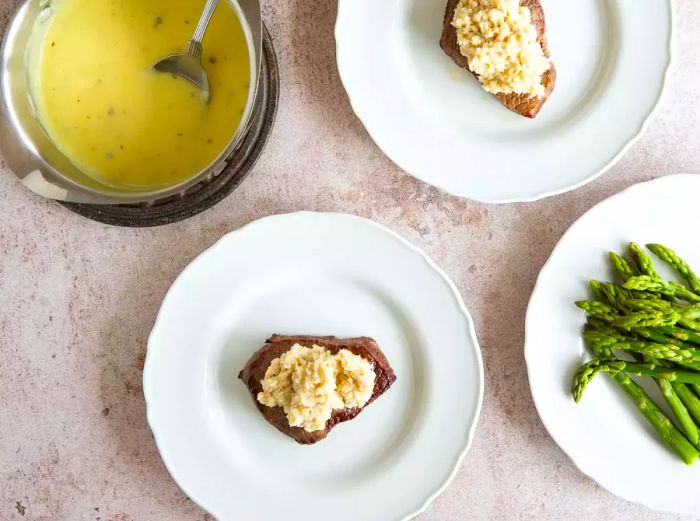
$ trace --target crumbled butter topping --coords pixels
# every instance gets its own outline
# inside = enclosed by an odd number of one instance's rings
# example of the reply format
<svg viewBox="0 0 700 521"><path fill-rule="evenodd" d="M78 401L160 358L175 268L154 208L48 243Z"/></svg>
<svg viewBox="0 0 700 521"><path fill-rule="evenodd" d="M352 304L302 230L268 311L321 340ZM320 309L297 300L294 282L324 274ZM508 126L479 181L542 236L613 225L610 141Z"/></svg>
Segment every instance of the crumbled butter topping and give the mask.
<svg viewBox="0 0 700 521"><path fill-rule="evenodd" d="M520 5L518 0L460 0L455 10L452 24L457 32L457 39L461 54L467 58L469 69L477 75L485 90L492 93L508 93L527 94L537 97L544 97L545 90L541 80L542 74L550 68L550 63L537 39L537 31L531 20L531 13L528 8Z"/></svg>
<svg viewBox="0 0 700 521"><path fill-rule="evenodd" d="M262 404L270 407L281 406L285 412L290 426L302 428L308 432L324 429L334 410L364 406L372 395L376 376L372 363L346 349L341 349L335 354L321 346L315 345L310 348L295 344L291 349L272 361L262 382L263 391L258 394L257 399Z"/></svg>

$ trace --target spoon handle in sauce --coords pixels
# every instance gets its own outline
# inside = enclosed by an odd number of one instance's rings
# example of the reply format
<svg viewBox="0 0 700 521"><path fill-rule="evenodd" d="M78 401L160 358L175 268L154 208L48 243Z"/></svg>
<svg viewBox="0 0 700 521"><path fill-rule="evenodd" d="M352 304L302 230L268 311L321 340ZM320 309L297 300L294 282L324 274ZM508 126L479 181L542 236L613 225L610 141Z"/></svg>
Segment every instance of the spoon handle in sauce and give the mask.
<svg viewBox="0 0 700 521"><path fill-rule="evenodd" d="M220 0L207 0L201 16L199 20L192 38L189 43L187 53L198 58L201 58L202 46L202 42L205 32L213 14Z"/></svg>

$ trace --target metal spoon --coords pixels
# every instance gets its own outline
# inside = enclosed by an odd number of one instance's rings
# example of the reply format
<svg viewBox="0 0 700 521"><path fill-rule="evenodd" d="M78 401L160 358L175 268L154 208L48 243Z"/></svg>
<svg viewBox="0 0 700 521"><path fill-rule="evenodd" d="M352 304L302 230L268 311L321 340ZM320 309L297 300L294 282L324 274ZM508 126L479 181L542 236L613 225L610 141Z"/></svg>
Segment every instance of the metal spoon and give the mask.
<svg viewBox="0 0 700 521"><path fill-rule="evenodd" d="M202 91L205 101L208 102L209 98L209 84L207 74L201 63L202 49L203 51L202 40L210 20L220 0L207 0L203 11L191 40L187 44L186 52L172 54L165 57L156 62L153 66L155 70L180 76L191 82Z"/></svg>

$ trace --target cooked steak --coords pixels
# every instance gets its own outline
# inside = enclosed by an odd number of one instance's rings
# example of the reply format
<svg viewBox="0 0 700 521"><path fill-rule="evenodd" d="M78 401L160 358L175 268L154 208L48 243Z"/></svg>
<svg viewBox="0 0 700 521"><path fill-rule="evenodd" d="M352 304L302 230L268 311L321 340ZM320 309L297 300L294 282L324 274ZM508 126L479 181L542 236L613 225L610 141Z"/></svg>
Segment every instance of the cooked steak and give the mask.
<svg viewBox="0 0 700 521"><path fill-rule="evenodd" d="M353 419L368 405L386 391L397 379L388 361L375 341L368 337L342 339L332 336L290 336L274 335L268 339L263 347L254 354L240 373L239 377L249 389L255 404L266 420L279 430L301 444L312 444L324 439L337 424ZM326 348L329 352L336 353L342 349L346 349L372 363L376 377L372 394L364 407L334 410L324 429L310 432L298 427L291 427L282 406L269 407L260 403L256 398L262 390L262 381L271 362L297 344L309 347L316 345Z"/></svg>
<svg viewBox="0 0 700 521"><path fill-rule="evenodd" d="M545 95L540 98L527 94L508 94L500 93L495 95L503 105L515 112L529 118L534 118L538 113L554 88L556 79L556 72L554 64L550 60L550 69L542 75L542 83L545 88ZM440 45L443 50L458 66L469 70L467 58L461 54L457 38L457 30L451 25L459 0L448 0L444 17L442 35L440 41ZM533 24L538 32L538 40L546 57L550 57L547 44L545 18L543 9L539 0L520 0L520 5L530 9Z"/></svg>

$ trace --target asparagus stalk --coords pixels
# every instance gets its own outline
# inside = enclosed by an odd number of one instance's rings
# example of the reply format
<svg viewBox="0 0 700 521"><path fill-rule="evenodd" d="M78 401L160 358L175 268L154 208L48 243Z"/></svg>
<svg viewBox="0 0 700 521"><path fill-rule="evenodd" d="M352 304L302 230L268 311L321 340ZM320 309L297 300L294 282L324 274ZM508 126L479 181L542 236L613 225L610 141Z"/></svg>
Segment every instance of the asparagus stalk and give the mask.
<svg viewBox="0 0 700 521"><path fill-rule="evenodd" d="M641 376L645 375L655 377L662 377L674 382L690 384L693 386L700 385L700 370L697 363L686 362L684 361L677 364L688 368L670 368L664 369L664 367L658 364L647 364L627 365L625 372L636 375Z"/></svg>
<svg viewBox="0 0 700 521"><path fill-rule="evenodd" d="M599 301L585 300L581 300L574 303L576 306L585 311L591 316L608 323L612 323L619 318L617 311L609 305Z"/></svg>
<svg viewBox="0 0 700 521"><path fill-rule="evenodd" d="M627 339L619 331L603 321L591 316L587 317L587 326L584 332L584 339L588 336L594 334L590 331L598 331L609 335L614 338Z"/></svg>
<svg viewBox="0 0 700 521"><path fill-rule="evenodd" d="M622 350L640 354L651 358L665 360L678 363L700 363L700 350L692 349L685 349L679 346L672 344L662 344L627 338L618 333L614 334L597 330L588 330L584 332L584 338L589 342L596 345L606 347L612 350Z"/></svg>
<svg viewBox="0 0 700 521"><path fill-rule="evenodd" d="M676 298L689 302L694 303L700 302L700 296L690 290L681 284L677 282L673 281L669 281L668 283L670 287L674 289Z"/></svg>
<svg viewBox="0 0 700 521"><path fill-rule="evenodd" d="M650 311L637 311L620 316L612 322L616 326L628 330L636 328L641 328L671 326L679 323L681 316L677 313L673 311L667 313Z"/></svg>
<svg viewBox="0 0 700 521"><path fill-rule="evenodd" d="M659 280L660 278L654 267L651 259L638 244L632 242L628 244L631 257L635 260L637 267L640 273Z"/></svg>
<svg viewBox="0 0 700 521"><path fill-rule="evenodd" d="M697 426L696 422L700 423L700 398L692 391L688 385L676 382L672 383L664 379L656 379L658 385L662 394L679 422L681 429L686 435L693 445L700 448L700 431ZM658 364L663 362L651 359L646 360Z"/></svg>
<svg viewBox="0 0 700 521"><path fill-rule="evenodd" d="M689 343L683 342L675 338L666 336L656 331L649 329L641 329L633 331L641 337L656 343L676 345L684 349L697 350L698 346ZM700 371L700 363L683 361L684 362L676 362L681 366L698 371ZM700 387L699 385L698 391L700 391Z"/></svg>
<svg viewBox="0 0 700 521"><path fill-rule="evenodd" d="M643 338L659 344L670 344L678 346L684 349L699 349L696 345L681 341L676 338L664 335L659 332L652 329L635 329L634 332ZM700 363L694 362L679 362L680 365L696 371L700 371Z"/></svg>
<svg viewBox="0 0 700 521"><path fill-rule="evenodd" d="M700 293L700 278L692 270L689 265L672 250L669 248L659 244L647 244L647 248L663 261L670 265L674 269L687 281L695 293Z"/></svg>
<svg viewBox="0 0 700 521"><path fill-rule="evenodd" d="M695 332L700 333L700 324L694 319L683 318L677 322L678 325L684 328Z"/></svg>
<svg viewBox="0 0 700 521"><path fill-rule="evenodd" d="M695 422L700 422L700 401L685 384L676 383L672 383L665 379L661 378L655 379L662 395L666 401L678 422L682 431L688 439L696 448L700 448L700 430ZM667 366L663 362L634 353L635 359L639 361L643 360L654 364Z"/></svg>
<svg viewBox="0 0 700 521"><path fill-rule="evenodd" d="M656 301L647 301L654 302L642 310L630 312L624 315L620 315L613 307L603 302L588 300L582 300L575 303L580 309L582 309L592 316L621 328L628 330L635 328L642 328L672 326L679 322L684 315L681 314L671 309L664 311L653 309ZM634 302L648 302L642 299L632 299L624 302L627 306Z"/></svg>
<svg viewBox="0 0 700 521"><path fill-rule="evenodd" d="M659 331L664 334L686 342L689 342L695 344L700 345L700 335L693 331L677 327L669 326L655 328Z"/></svg>
<svg viewBox="0 0 700 521"><path fill-rule="evenodd" d="M686 343L676 338L667 336L656 330L648 328L640 328L634 330L635 333L645 339L654 342L664 344L671 344L686 348L687 349L692 349L700 346L694 346L691 344Z"/></svg>
<svg viewBox="0 0 700 521"><path fill-rule="evenodd" d="M594 295L601 301L608 304L614 308L618 309L622 309L622 303L626 300L638 298L643 298L641 293L628 290L620 286L595 280L590 280L589 284Z"/></svg>
<svg viewBox="0 0 700 521"><path fill-rule="evenodd" d="M700 296L694 293L684 286L676 282L666 281L646 275L632 276L624 283L623 287L629 290L646 291L652 292L690 302L700 302Z"/></svg>
<svg viewBox="0 0 700 521"><path fill-rule="evenodd" d="M613 252L609 252L609 258L613 268L617 273L621 280L624 282L631 277L636 276L636 271L628 261L624 258L620 256Z"/></svg>
<svg viewBox="0 0 700 521"><path fill-rule="evenodd" d="M681 383L673 382L671 384L676 394L685 406L686 409L696 422L700 423L700 398L697 397L688 385ZM689 436L688 436L691 442L692 442L697 446L699 441L695 441ZM685 434L688 434L687 430Z"/></svg>
<svg viewBox="0 0 700 521"><path fill-rule="evenodd" d="M578 402L586 387L598 373L605 372L615 374L622 372L629 374L640 376L647 376L663 378L673 382L695 384L700 384L700 373L693 371L663 367L653 363L645 363L629 362L612 358L600 358L591 361L580 367L575 376L572 389L572 393Z"/></svg>
<svg viewBox="0 0 700 521"><path fill-rule="evenodd" d="M679 430L675 427L671 421L658 407L642 388L627 375L621 371L611 376L635 403L640 411L659 434L669 448L673 451L683 460L686 465L692 465L700 455L695 448ZM612 350L589 345L595 356L612 356Z"/></svg>
<svg viewBox="0 0 700 521"><path fill-rule="evenodd" d="M665 379L659 378L656 382L663 396L677 419L682 431L691 443L697 448L700 444L700 431L695 423L700 421L700 401L685 384L672 383Z"/></svg>
<svg viewBox="0 0 700 521"><path fill-rule="evenodd" d="M604 328L596 327L594 322L594 329L590 328L585 329L582 337L587 341L588 345L597 349L602 349L613 350L615 345L619 343L623 343L627 341L627 337L626 337L613 328L607 326ZM601 358L610 358L613 356L604 356Z"/></svg>
<svg viewBox="0 0 700 521"><path fill-rule="evenodd" d="M670 302L656 298L646 299L636 299L633 298L620 301L620 306L623 310L642 311L666 313L674 310L674 308Z"/></svg>
<svg viewBox="0 0 700 521"><path fill-rule="evenodd" d="M594 280L590 282L591 290L600 301L578 301L576 305L588 313L588 327L583 335L590 349L598 359L584 365L577 371L572 387L573 398L578 402L588 384L599 372L607 372L634 400L640 410L659 433L669 447L681 457L686 464L694 462L700 454L694 445L700 447L700 430L696 422L700 423L700 373L673 367L672 362L700 372L700 307L692 304L700 303L700 278L695 275L686 263L671 250L659 245L649 245L650 250L678 271L689 283L693 291L676 282L663 280L656 271L650 258L639 245L630 242L629 251L632 262L612 252L608 253L611 263L623 283L622 287ZM645 375L654 378L677 420L682 432L677 429L638 385L631 379L629 375ZM633 355L638 362L629 362L615 358L613 350L623 350ZM686 301L692 305L677 305L676 299Z"/></svg>
<svg viewBox="0 0 700 521"><path fill-rule="evenodd" d="M623 303L630 308L639 309L641 314L658 314L655 326L641 324L650 324L654 322L651 318L644 320L644 318L636 320L633 313L629 314L622 318L618 319L618 325L625 328L644 327L661 327L678 325L682 327L696 332L700 332L700 324L697 320L700 316L700 308L697 304L691 305L677 305L658 299L633 299Z"/></svg>
<svg viewBox="0 0 700 521"><path fill-rule="evenodd" d="M692 413L700 413L700 400L693 400L693 397L688 397L689 389L683 384L673 384L667 380L662 378L657 378L655 380L663 396L677 420L681 430L695 447L700 447L700 432L694 420L700 422L700 420L688 410L692 408ZM614 338L618 338L622 335L609 326L592 318L588 322L591 327L595 328L601 333L605 333ZM634 356L638 361L645 360L652 363L661 364L658 360L642 356L638 353L634 353ZM675 386L683 386L678 392ZM592 336L587 330L588 337ZM662 334L657 336L664 338ZM593 339L591 343L596 342Z"/></svg>
<svg viewBox="0 0 700 521"><path fill-rule="evenodd" d="M674 338L670 338L650 329L644 329L634 330L635 333L651 341L649 348L635 348L643 340L627 337L611 326L593 317L589 317L587 322L590 327L584 332L583 336L588 342L611 350L616 349L625 350L637 355L646 354L647 357L655 353L655 344L664 346L668 349L678 348L683 350L698 351L698 346L682 342ZM676 363L682 366L693 370L700 371L700 362L692 361L690 357L676 356Z"/></svg>
<svg viewBox="0 0 700 521"><path fill-rule="evenodd" d="M700 422L700 400L690 389L686 384L672 383L662 378L657 378L656 382L664 398L673 412L683 432L697 448L700 443L700 431L694 421ZM607 283L591 280L590 285L593 293L599 298L607 301L610 305L619 309L625 306L625 301L628 301L627 306L634 308L634 302L631 307L629 302L633 302L630 290ZM667 336L655 330L642 328L635 330L636 334L657 344L669 344L692 350L694 346L676 338ZM653 267L651 260L637 244L631 242L630 249L633 256L636 260L639 271L645 275L658 277ZM623 342L627 339L613 328L598 319L589 317L588 324L602 334L606 334L609 339ZM590 332L585 332L584 337L591 338L591 342L597 341L594 334ZM666 309L671 306L667 302L662 302L657 308ZM653 305L649 302L642 302L637 305L642 308ZM658 360L646 356L646 361L659 364ZM644 358L640 353L634 353L637 359ZM700 369L700 364L695 364L695 369ZM614 350L614 344L610 344Z"/></svg>
<svg viewBox="0 0 700 521"><path fill-rule="evenodd" d="M623 373L617 373L614 378L626 393L633 399L637 406L661 437L669 448L673 450L683 461L687 465L691 465L697 460L699 453L687 438L675 427L671 421L658 407L640 386L633 381L630 377Z"/></svg>

